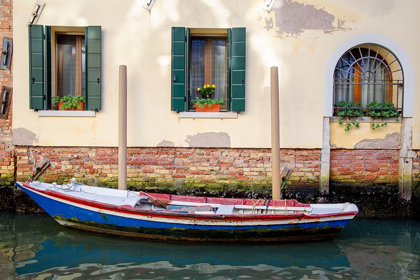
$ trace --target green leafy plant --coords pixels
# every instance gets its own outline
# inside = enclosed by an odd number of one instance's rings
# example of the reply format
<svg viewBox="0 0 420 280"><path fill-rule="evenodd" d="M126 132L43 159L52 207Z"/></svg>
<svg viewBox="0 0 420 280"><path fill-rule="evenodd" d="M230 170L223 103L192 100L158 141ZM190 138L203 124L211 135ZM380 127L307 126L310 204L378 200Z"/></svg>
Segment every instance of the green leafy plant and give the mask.
<svg viewBox="0 0 420 280"><path fill-rule="evenodd" d="M52 100L54 104L56 104L60 101L60 97L59 96L56 96L52 97Z"/></svg>
<svg viewBox="0 0 420 280"><path fill-rule="evenodd" d="M78 96L74 97L70 95L67 95L60 98L59 96L54 96L52 99L53 103L58 104L59 102L63 102L62 106L61 107L66 110L71 109L69 110L74 110L77 108L81 109L81 104L79 103L85 103L86 101L85 97L81 96Z"/></svg>
<svg viewBox="0 0 420 280"><path fill-rule="evenodd" d="M350 130L352 126L353 126L357 128L361 125L357 119L363 116L363 112L359 102L355 101L345 102L347 101L340 101L334 105L336 108L336 114L339 118L339 123L342 127L344 124L344 129L346 132Z"/></svg>
<svg viewBox="0 0 420 280"><path fill-rule="evenodd" d="M372 118L372 122L370 124L372 130L375 130L388 124L385 120L394 117L398 120L399 114L398 110L395 108L394 104L387 101L385 102L380 103L376 101L372 101L374 102L369 103L366 108L367 110L367 115L371 117Z"/></svg>
<svg viewBox="0 0 420 280"><path fill-rule="evenodd" d="M211 99L205 98L199 99L197 96L192 102L192 104L196 104L197 105L201 108L205 108L205 106L210 107L211 105L218 104L223 104L224 102L224 100L222 99Z"/></svg>

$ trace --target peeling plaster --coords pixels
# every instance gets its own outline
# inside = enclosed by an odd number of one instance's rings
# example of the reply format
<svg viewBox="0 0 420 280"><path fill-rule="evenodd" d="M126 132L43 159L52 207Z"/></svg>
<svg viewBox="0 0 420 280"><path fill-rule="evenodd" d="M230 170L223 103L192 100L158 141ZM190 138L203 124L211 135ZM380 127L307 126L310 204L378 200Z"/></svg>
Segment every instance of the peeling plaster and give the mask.
<svg viewBox="0 0 420 280"><path fill-rule="evenodd" d="M39 140L36 134L31 131L24 128L16 128L18 129L13 129L12 140L12 144L15 145L20 145L25 146L32 145L39 142Z"/></svg>
<svg viewBox="0 0 420 280"><path fill-rule="evenodd" d="M227 133L224 132L220 133L209 132L207 133L199 133L195 135L191 136L192 135L188 135L185 141L189 146L190 147L229 147L231 146L230 137Z"/></svg>
<svg viewBox="0 0 420 280"><path fill-rule="evenodd" d="M174 142L170 141L168 141L164 139L164 140L160 142L157 146L158 147L175 147L175 146Z"/></svg>
<svg viewBox="0 0 420 280"><path fill-rule="evenodd" d="M400 133L396 132L391 134L386 135L385 139L366 139L359 142L353 147L356 149L399 149L400 147Z"/></svg>
<svg viewBox="0 0 420 280"><path fill-rule="evenodd" d="M257 6L258 12L259 13L258 18L264 26L262 27L268 31L275 31L278 37L282 38L289 37L297 37L302 34L305 30L320 30L329 33L336 31L342 31L351 30L347 26L347 22L354 22L356 19L341 18L344 16L335 14L329 13L325 7L319 8L309 4L300 3L295 0L277 0L273 7L271 12L267 13L262 10L262 6ZM340 9L335 9L333 9L340 12Z"/></svg>
<svg viewBox="0 0 420 280"><path fill-rule="evenodd" d="M311 30L323 30L326 32L336 29L338 29L332 25L335 19L334 15L330 14L324 10L315 8L313 5L307 5L290 1L291 0L287 0L284 4L279 7L274 7L275 15L275 20L276 24L279 29L277 34L281 35L284 33L289 34L295 36L303 32L304 29Z"/></svg>

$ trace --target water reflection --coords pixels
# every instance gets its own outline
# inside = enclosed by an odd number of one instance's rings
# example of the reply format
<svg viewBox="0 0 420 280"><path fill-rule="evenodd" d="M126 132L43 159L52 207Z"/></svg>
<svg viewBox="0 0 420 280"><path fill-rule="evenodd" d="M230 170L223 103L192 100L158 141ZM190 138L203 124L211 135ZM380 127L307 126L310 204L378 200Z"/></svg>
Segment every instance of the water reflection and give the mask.
<svg viewBox="0 0 420 280"><path fill-rule="evenodd" d="M419 257L420 249L420 221L363 220L355 219L334 241L298 244L241 244L237 245L219 244L194 244L155 242L134 240L128 240L90 234L64 228L45 215L22 215L0 214L0 279L109 279L367 279L420 279Z"/></svg>

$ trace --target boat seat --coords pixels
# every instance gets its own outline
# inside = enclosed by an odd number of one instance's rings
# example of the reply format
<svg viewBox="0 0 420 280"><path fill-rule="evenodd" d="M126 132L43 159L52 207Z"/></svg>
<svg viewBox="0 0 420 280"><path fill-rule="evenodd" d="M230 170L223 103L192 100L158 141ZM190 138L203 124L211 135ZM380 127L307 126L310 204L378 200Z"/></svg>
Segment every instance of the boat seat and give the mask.
<svg viewBox="0 0 420 280"><path fill-rule="evenodd" d="M129 196L129 197L125 199L122 203L122 206L132 206L130 207L134 208L140 200L148 200L148 197L146 196Z"/></svg>
<svg viewBox="0 0 420 280"><path fill-rule="evenodd" d="M217 209L216 214L224 214L229 215L233 213L233 209L235 208L235 205L219 205L221 206Z"/></svg>

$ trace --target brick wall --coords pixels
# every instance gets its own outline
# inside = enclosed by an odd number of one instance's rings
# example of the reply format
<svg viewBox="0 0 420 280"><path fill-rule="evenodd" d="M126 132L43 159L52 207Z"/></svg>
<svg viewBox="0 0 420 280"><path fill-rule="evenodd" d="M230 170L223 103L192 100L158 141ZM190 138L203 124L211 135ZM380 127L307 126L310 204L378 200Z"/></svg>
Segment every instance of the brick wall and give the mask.
<svg viewBox="0 0 420 280"><path fill-rule="evenodd" d="M128 185L152 187L182 185L218 187L224 185L258 185L262 187L271 186L271 151L267 149L212 149L190 148L128 148ZM88 182L92 180L100 185L116 186L118 179L118 150L114 148L64 148L18 147L16 151L18 180L26 180L31 174L34 162L38 162L43 158L51 159L52 165L42 178L46 181L52 181L63 182L74 176L80 181ZM318 187L320 172L320 150L281 150L281 164L289 167L293 172L290 180L293 186L311 186Z"/></svg>
<svg viewBox="0 0 420 280"><path fill-rule="evenodd" d="M0 50L3 43L3 37L13 38L13 0L1 0L0 5ZM12 64L10 70L0 70L0 82L2 86L11 87L13 82L12 75Z"/></svg>
<svg viewBox="0 0 420 280"><path fill-rule="evenodd" d="M12 145L12 133L11 129L12 119L12 110L10 109L7 118L0 118L0 185L5 185L13 184L14 180L14 171L15 167L13 158L14 148ZM2 0L0 3L0 50L2 47L3 37L13 38L13 0ZM13 61L10 70L0 70L0 87L5 86L11 88L13 80L12 78L13 68Z"/></svg>
<svg viewBox="0 0 420 280"><path fill-rule="evenodd" d="M330 171L330 177L331 181L341 183L354 183L360 185L391 184L398 184L398 168L399 150L348 150L337 149L331 150Z"/></svg>
<svg viewBox="0 0 420 280"><path fill-rule="evenodd" d="M171 187L175 185L183 186L206 187L234 186L239 184L267 188L271 187L271 151L267 149L215 149L193 148L128 148L128 185L158 188L162 186ZM116 186L118 181L118 149L111 148L17 147L16 151L17 169L17 180L26 180L31 174L34 162L38 162L43 158L51 159L52 165L44 175L43 180L50 182L64 182L75 176L80 181L101 185ZM351 150L337 149L331 151L330 177L332 184L376 185L380 184L396 185L398 181L398 150ZM320 173L320 150L281 149L281 165L289 167L292 171L290 182L291 187L299 188L318 188ZM419 173L418 168L414 168L414 175Z"/></svg>

